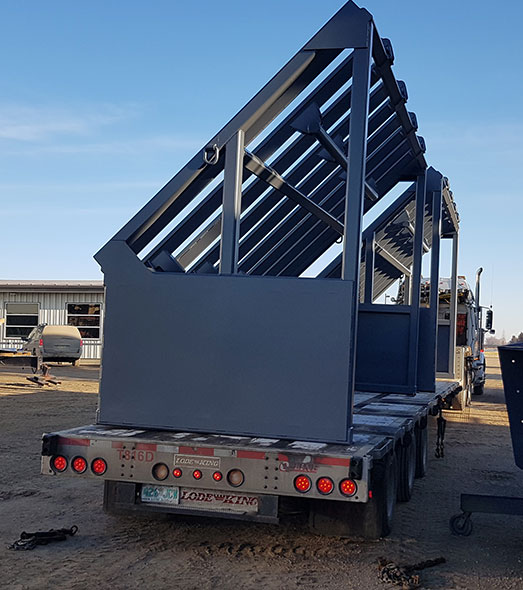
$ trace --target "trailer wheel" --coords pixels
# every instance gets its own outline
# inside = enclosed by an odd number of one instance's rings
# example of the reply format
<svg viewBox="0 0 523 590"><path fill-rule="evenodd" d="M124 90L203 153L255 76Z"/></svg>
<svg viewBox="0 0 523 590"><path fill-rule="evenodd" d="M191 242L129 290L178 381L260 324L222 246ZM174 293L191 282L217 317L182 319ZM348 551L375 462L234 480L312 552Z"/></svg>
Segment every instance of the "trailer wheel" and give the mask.
<svg viewBox="0 0 523 590"><path fill-rule="evenodd" d="M370 488L373 494L366 503L347 502L328 500L313 500L311 505L309 523L312 530L318 534L345 537L361 537L367 539L376 539L390 534L397 494L397 468L394 454L390 453L387 457L380 461L375 463L370 475Z"/></svg>
<svg viewBox="0 0 523 590"><path fill-rule="evenodd" d="M397 496L398 467L396 458L394 454L390 453L384 460L376 463L373 468L371 474L371 484L372 496L366 504L361 504L362 510L362 520L363 536L368 539L374 539L389 535L391 531L394 512Z"/></svg>
<svg viewBox="0 0 523 590"><path fill-rule="evenodd" d="M425 476L427 471L428 453L428 431L427 424L417 424L415 428L416 448L416 466L415 475L417 478L421 478Z"/></svg>
<svg viewBox="0 0 523 590"><path fill-rule="evenodd" d="M399 468L398 481L397 500L400 502L406 502L410 500L412 496L417 463L416 440L414 433L407 433L400 447L399 458Z"/></svg>
<svg viewBox="0 0 523 590"><path fill-rule="evenodd" d="M477 385L474 386L474 392L473 390L474 395L479 396L484 394L484 383Z"/></svg>

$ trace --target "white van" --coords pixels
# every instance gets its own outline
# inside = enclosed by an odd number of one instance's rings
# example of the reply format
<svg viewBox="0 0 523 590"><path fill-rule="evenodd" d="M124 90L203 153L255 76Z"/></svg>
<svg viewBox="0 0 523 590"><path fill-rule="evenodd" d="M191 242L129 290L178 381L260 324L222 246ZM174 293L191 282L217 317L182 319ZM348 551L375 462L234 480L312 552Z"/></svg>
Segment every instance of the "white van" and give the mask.
<svg viewBox="0 0 523 590"><path fill-rule="evenodd" d="M22 349L40 357L43 362L70 362L74 365L80 359L83 345L81 335L77 327L65 325L51 325L41 324L32 330L27 339Z"/></svg>

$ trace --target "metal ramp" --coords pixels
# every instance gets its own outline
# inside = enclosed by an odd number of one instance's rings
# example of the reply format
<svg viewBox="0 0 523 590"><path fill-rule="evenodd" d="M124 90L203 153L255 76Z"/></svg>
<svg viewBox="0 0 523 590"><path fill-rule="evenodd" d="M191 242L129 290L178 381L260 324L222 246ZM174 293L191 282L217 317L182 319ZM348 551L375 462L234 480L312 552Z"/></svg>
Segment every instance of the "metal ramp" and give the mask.
<svg viewBox="0 0 523 590"><path fill-rule="evenodd" d="M351 441L356 356L365 354L358 345L360 294L381 293L402 268L412 267L412 301L419 301L419 284L423 237L435 223L429 204L425 232L415 231L424 224L427 181L424 140L416 135L417 118L406 110L406 84L396 80L392 71L394 57L390 41L380 38L370 13L349 1L262 89L230 122L216 134L96 256L105 275L106 305L100 423L343 442ZM362 234L362 217L400 182L414 181L414 197L404 201L404 213L414 219L414 236L407 240L388 226L376 227L380 247L374 254L373 272L361 272L362 254L371 250ZM415 349L419 338L419 304L408 307L408 339L397 347L407 351L408 380L396 378L392 360L388 374L389 392L414 393L417 389ZM320 258L337 242L341 242L341 253L331 274L322 273ZM143 363L156 368L148 374L129 376L126 367ZM432 193L440 195L436 205L441 210L442 176L434 171ZM392 269L385 253L385 241L403 266ZM298 278L317 264L317 279ZM155 342L154 350L140 342ZM373 391L372 383L365 382L365 390Z"/></svg>

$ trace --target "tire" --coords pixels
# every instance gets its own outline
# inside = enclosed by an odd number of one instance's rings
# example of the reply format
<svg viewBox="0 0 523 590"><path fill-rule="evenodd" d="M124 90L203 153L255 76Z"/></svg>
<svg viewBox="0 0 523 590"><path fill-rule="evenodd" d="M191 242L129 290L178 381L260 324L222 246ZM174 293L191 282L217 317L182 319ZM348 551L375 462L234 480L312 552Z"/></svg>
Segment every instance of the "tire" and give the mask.
<svg viewBox="0 0 523 590"><path fill-rule="evenodd" d="M469 536L472 532L473 528L473 524L470 515L461 513L455 515L450 519L449 524L450 529L453 534L460 536Z"/></svg>
<svg viewBox="0 0 523 590"><path fill-rule="evenodd" d="M397 470L395 457L392 453L374 465L370 475L370 487L373 496L365 503L322 500L313 500L310 511L309 525L314 532L324 535L346 537L358 537L371 540L380 538L390 534L397 495Z"/></svg>
<svg viewBox="0 0 523 590"><path fill-rule="evenodd" d="M394 512L397 496L397 487L398 469L395 455L391 453L382 461L376 464L371 473L371 484L372 496L366 504L362 504L363 510L362 518L363 536L368 539L374 539L387 536L391 533Z"/></svg>
<svg viewBox="0 0 523 590"><path fill-rule="evenodd" d="M415 475L417 478L421 478L425 476L427 471L428 457L428 428L425 420L425 423L416 425L415 429L416 447L416 464Z"/></svg>
<svg viewBox="0 0 523 590"><path fill-rule="evenodd" d="M417 458L416 447L416 438L414 433L407 433L401 445L400 451L398 456L399 460L398 480L397 493L397 501L402 502L406 502L411 499L413 490L416 471L416 462Z"/></svg>
<svg viewBox="0 0 523 590"><path fill-rule="evenodd" d="M473 393L474 395L479 396L484 394L484 383L477 385L474 386Z"/></svg>

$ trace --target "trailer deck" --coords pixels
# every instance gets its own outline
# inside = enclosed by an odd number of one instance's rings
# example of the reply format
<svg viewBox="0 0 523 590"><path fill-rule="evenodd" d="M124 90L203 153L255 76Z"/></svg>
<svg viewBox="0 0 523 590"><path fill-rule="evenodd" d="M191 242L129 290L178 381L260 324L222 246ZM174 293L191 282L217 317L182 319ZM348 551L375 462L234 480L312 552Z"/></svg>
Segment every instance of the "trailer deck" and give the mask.
<svg viewBox="0 0 523 590"><path fill-rule="evenodd" d="M44 435L42 454L42 473L49 475L83 475L106 480L105 502L116 508L138 511L163 510L196 514L208 514L207 509L217 514L266 522L278 522L278 496L297 497L303 496L295 487L296 477L321 477L339 483L350 477L355 486L354 494L345 497L338 488L329 493L332 500L365 503L372 494L370 473L374 464L401 447L407 436L414 438L416 429L425 430L427 416L443 401L447 401L461 389L458 382L439 381L435 392L423 392L415 396L358 392L355 399L355 431L352 444L339 444L267 438L115 427L104 425L89 425ZM164 505L141 497L150 487L156 493L171 490L177 500L175 505ZM224 507L221 503L225 497L240 502L253 502L258 510ZM231 471L240 469L245 478L238 487L228 482ZM307 498L322 498L321 491L312 487L307 490ZM105 467L102 473L95 473L94 461L104 460ZM77 471L72 463L79 457L84 459L84 469ZM57 469L55 460L58 456L64 459L64 469ZM165 477L157 477L158 465L165 466ZM129 488L125 502L121 502L122 486ZM210 504L201 506L198 499L204 502L202 493ZM188 505L180 506L180 500L184 496ZM216 497L219 505L217 509L212 504Z"/></svg>

